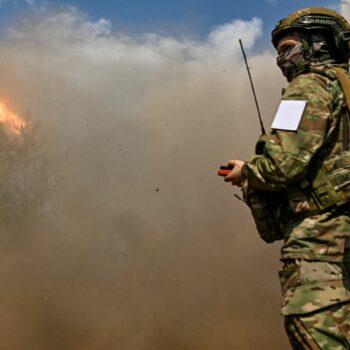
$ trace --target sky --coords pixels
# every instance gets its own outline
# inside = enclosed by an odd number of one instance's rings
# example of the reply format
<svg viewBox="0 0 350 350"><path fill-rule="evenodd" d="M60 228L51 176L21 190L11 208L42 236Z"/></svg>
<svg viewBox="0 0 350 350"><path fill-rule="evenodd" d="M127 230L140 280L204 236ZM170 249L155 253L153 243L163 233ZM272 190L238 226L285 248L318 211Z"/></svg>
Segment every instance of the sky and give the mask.
<svg viewBox="0 0 350 350"><path fill-rule="evenodd" d="M299 8L316 6L340 9L340 2L336 0L303 0L297 1L275 0L249 0L240 2L237 7L237 2L230 0L215 1L211 0L150 0L146 1L140 0L128 0L108 1L104 0L94 1L73 0L67 1L27 0L1 0L0 28L11 24L12 19L29 12L41 13L47 9L73 7L82 12L93 21L104 17L110 20L115 31L126 31L130 33L150 32L165 33L173 35L192 35L203 39L213 27L229 22L235 19L249 20L254 17L260 17L263 21L264 41L268 36L275 23L280 19Z"/></svg>
<svg viewBox="0 0 350 350"><path fill-rule="evenodd" d="M259 239L248 208L233 195L241 193L217 176L217 168L231 159L247 159L251 155L260 132L251 90L238 41L243 38L265 126L269 125L279 103L281 89L287 85L275 63L275 54L270 43L269 34L275 22L297 8L318 5L334 7L349 17L350 1L140 1L87 1L53 2L37 0L0 1L0 99L19 115L29 113L39 125L48 155L57 161L51 169L54 180L39 217L15 232L1 228L0 253L0 349L77 350L122 350L251 350L288 349L288 343L280 314L280 288L278 278L280 243L268 245Z"/></svg>

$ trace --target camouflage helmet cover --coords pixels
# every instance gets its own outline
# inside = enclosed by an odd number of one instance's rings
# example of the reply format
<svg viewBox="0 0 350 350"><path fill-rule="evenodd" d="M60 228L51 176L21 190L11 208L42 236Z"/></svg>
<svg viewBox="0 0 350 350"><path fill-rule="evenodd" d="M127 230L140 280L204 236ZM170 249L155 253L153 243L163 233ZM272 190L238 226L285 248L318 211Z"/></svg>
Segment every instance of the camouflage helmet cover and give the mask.
<svg viewBox="0 0 350 350"><path fill-rule="evenodd" d="M333 36L334 36L336 47L340 51L348 53L350 50L350 25L345 18L333 10L324 8L304 8L306 9L301 9L291 14L278 22L275 28L272 32L272 42L276 49L279 41L285 35L294 31L318 30L323 31L331 31Z"/></svg>

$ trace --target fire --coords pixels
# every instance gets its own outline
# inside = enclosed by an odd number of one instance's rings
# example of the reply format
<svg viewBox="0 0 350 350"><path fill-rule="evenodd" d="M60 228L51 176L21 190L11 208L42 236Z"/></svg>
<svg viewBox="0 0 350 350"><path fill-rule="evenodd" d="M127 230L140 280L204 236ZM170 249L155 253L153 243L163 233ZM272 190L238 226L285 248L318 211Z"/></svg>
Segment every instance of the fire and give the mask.
<svg viewBox="0 0 350 350"><path fill-rule="evenodd" d="M0 102L0 122L7 132L11 134L20 134L20 129L24 127L26 123L25 123L24 119L20 117L20 116L13 112L2 102Z"/></svg>

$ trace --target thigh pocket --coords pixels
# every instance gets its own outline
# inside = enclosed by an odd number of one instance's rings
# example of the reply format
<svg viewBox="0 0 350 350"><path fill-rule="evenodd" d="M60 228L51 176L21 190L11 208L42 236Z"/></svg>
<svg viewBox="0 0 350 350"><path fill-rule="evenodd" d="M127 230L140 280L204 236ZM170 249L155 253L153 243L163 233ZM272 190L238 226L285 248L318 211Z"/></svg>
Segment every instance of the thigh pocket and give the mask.
<svg viewBox="0 0 350 350"><path fill-rule="evenodd" d="M317 283L336 281L342 280L344 277L342 266L341 264L332 263L324 262L316 262L302 261L300 268L300 276L301 284L306 285Z"/></svg>

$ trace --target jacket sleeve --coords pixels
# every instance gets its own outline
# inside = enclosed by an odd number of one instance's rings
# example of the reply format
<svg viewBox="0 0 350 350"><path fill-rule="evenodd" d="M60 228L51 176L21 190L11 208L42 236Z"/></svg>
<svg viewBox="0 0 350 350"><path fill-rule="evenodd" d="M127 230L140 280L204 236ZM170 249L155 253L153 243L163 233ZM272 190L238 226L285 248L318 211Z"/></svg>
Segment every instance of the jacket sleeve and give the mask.
<svg viewBox="0 0 350 350"><path fill-rule="evenodd" d="M330 90L329 82L327 78L315 73L308 73L295 78L286 90L281 100L307 100L307 105L298 128L296 131L272 130L267 137L263 155L253 156L245 165L243 173L245 177L250 185L261 190L271 191L284 189L290 184L294 183L302 179L306 175L311 159L324 142L328 130L332 121L333 99L333 95Z"/></svg>

